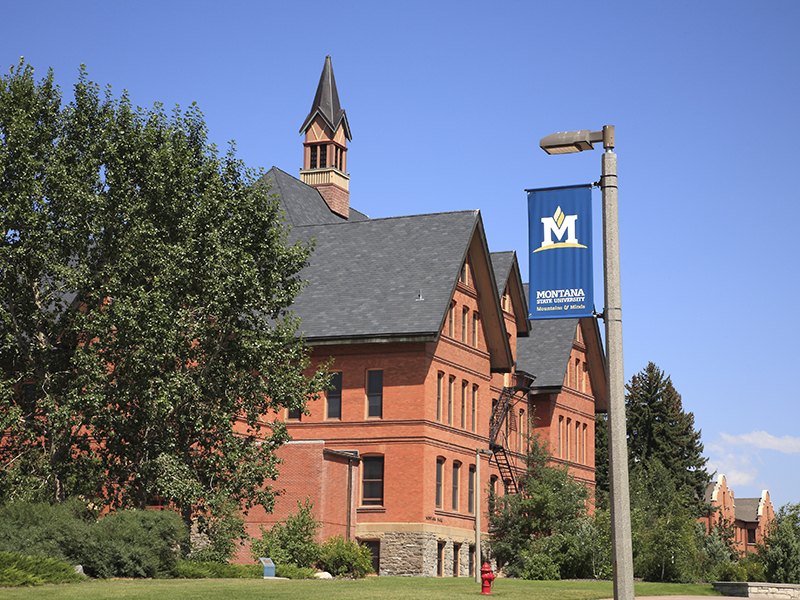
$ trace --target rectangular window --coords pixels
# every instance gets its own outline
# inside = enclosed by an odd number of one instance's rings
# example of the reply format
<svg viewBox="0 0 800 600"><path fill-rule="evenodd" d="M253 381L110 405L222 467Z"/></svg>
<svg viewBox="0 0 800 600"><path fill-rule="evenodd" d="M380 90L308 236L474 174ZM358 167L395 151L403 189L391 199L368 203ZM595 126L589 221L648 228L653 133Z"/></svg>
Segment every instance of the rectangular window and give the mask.
<svg viewBox="0 0 800 600"><path fill-rule="evenodd" d="M320 150L319 155L319 162L320 168L327 168L327 149L328 149L326 145L320 145L319 150Z"/></svg>
<svg viewBox="0 0 800 600"><path fill-rule="evenodd" d="M560 416L558 426L558 452L559 458L564 458L563 449L563 439L562 441L563 433L563 420L564 420L563 416Z"/></svg>
<svg viewBox="0 0 800 600"><path fill-rule="evenodd" d="M448 329L448 333L450 337L454 337L454 324L455 304L451 303L448 314L448 322L449 320Z"/></svg>
<svg viewBox="0 0 800 600"><path fill-rule="evenodd" d="M568 418L566 421L565 436L565 458L570 461L570 439L571 419Z"/></svg>
<svg viewBox="0 0 800 600"><path fill-rule="evenodd" d="M471 429L474 433L476 431L477 411L477 406L478 386L474 385L472 389L472 403L471 410L472 408L471 423Z"/></svg>
<svg viewBox="0 0 800 600"><path fill-rule="evenodd" d="M475 477L476 473L474 465L470 465L468 472L468 513L474 514L475 510Z"/></svg>
<svg viewBox="0 0 800 600"><path fill-rule="evenodd" d="M459 507L459 493L460 471L460 463L454 461L452 472L453 479L452 480L452 511L458 511Z"/></svg>
<svg viewBox="0 0 800 600"><path fill-rule="evenodd" d="M447 413L448 425L452 425L453 421L453 401L454 391L455 377L451 376L449 379L448 392L448 407Z"/></svg>
<svg viewBox="0 0 800 600"><path fill-rule="evenodd" d="M341 407L342 385L342 372L335 372L332 377L331 386L327 394L327 419L341 419Z"/></svg>
<svg viewBox="0 0 800 600"><path fill-rule="evenodd" d="M587 424L583 424L582 435L582 443L583 449L582 460L583 464L588 464L586 458L586 446L587 428Z"/></svg>
<svg viewBox="0 0 800 600"><path fill-rule="evenodd" d="M468 391L469 385L467 381L462 381L461 402L461 421L460 425L462 429L466 429L466 413L468 397Z"/></svg>
<svg viewBox="0 0 800 600"><path fill-rule="evenodd" d="M478 347L478 340L479 320L479 316L477 312L473 312L472 321L472 346L476 348Z"/></svg>
<svg viewBox="0 0 800 600"><path fill-rule="evenodd" d="M754 529L747 529L747 544L752 545L756 543L756 530Z"/></svg>
<svg viewBox="0 0 800 600"><path fill-rule="evenodd" d="M591 394L590 383L587 363L583 363L582 368L582 378L583 376L582 390L584 393Z"/></svg>
<svg viewBox="0 0 800 600"><path fill-rule="evenodd" d="M310 168L313 169L317 168L317 159L318 149L317 145L311 145L310 148Z"/></svg>
<svg viewBox="0 0 800 600"><path fill-rule="evenodd" d="M474 545L469 545L469 577L476 577L475 569L476 561L476 554Z"/></svg>
<svg viewBox="0 0 800 600"><path fill-rule="evenodd" d="M367 384L368 412L367 417L382 417L382 400L383 378L383 370L376 370L374 371L368 371Z"/></svg>
<svg viewBox="0 0 800 600"><path fill-rule="evenodd" d="M359 540L359 545L364 545L368 547L370 551L372 560L372 567L375 574L379 574L380 564L380 540L365 540L363 541Z"/></svg>
<svg viewBox="0 0 800 600"><path fill-rule="evenodd" d="M287 409L287 419L290 420L301 420L302 413L300 409Z"/></svg>
<svg viewBox="0 0 800 600"><path fill-rule="evenodd" d="M364 456L362 459L363 486L362 497L362 505L369 506L374 505L383 506L384 456Z"/></svg>
<svg viewBox="0 0 800 600"><path fill-rule="evenodd" d="M439 371L437 378L437 416L436 414L437 421L442 422L442 408L443 396L444 374Z"/></svg>
<svg viewBox="0 0 800 600"><path fill-rule="evenodd" d="M436 465L436 478L435 501L436 508L442 508L443 482L443 476L444 458L438 457Z"/></svg>
<svg viewBox="0 0 800 600"><path fill-rule="evenodd" d="M462 322L461 341L466 344L468 341L468 332L469 312L469 308L465 306L462 310Z"/></svg>
<svg viewBox="0 0 800 600"><path fill-rule="evenodd" d="M461 544L453 543L453 577L460 577L460 562Z"/></svg>
<svg viewBox="0 0 800 600"><path fill-rule="evenodd" d="M437 547L437 577L443 577L444 573L444 554L445 542L438 542Z"/></svg>

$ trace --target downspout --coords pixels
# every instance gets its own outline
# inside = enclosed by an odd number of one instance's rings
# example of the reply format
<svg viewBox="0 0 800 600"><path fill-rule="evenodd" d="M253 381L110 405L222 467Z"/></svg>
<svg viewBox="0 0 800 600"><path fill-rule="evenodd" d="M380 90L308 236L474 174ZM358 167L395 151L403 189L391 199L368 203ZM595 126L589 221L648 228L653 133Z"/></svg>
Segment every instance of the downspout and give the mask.
<svg viewBox="0 0 800 600"><path fill-rule="evenodd" d="M346 540L350 541L351 520L352 506L352 469L353 459L348 457L348 470L347 493L347 506L346 529Z"/></svg>

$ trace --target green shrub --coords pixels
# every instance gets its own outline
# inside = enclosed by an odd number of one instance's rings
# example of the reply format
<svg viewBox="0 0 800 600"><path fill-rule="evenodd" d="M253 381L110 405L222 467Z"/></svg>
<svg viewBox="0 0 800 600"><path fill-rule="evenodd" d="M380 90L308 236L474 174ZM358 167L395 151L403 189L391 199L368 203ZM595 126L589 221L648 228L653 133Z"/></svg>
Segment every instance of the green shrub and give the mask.
<svg viewBox="0 0 800 600"><path fill-rule="evenodd" d="M176 566L175 573L175 577L189 579L214 578L259 578L263 577L263 567L259 565L226 564L214 561L180 560Z"/></svg>
<svg viewBox="0 0 800 600"><path fill-rule="evenodd" d="M337 577L345 577L361 578L373 572L371 551L365 546L360 546L356 543L345 539L340 535L328 539L321 547L319 565L321 569Z"/></svg>
<svg viewBox="0 0 800 600"><path fill-rule="evenodd" d="M316 521L312 512L313 504L308 497L302 505L298 499L298 511L297 515L290 514L284 521L276 524L269 530L261 527L262 538L251 540L251 552L253 559L257 560L261 557L270 557L276 565L281 564L294 564L300 567L309 568L315 566L320 554L320 547L315 538L319 530L320 523Z"/></svg>
<svg viewBox="0 0 800 600"><path fill-rule="evenodd" d="M716 579L719 581L743 582L747 580L747 573L744 567L736 563L731 562L729 563L723 563L717 566L716 571Z"/></svg>
<svg viewBox="0 0 800 600"><path fill-rule="evenodd" d="M237 512L231 511L219 517L205 517L198 520L197 525L197 531L204 543L200 544L193 544L190 559L203 562L210 562L227 563L233 556L236 550L237 542L243 542L248 537L245 530L244 521Z"/></svg>
<svg viewBox="0 0 800 600"><path fill-rule="evenodd" d="M87 575L94 577L153 577L172 576L180 552L180 546L188 541L188 531L180 516L171 511L122 511L110 514L97 521L96 516L83 502L75 499L57 505L17 502L0 507L0 551L51 558L69 563L82 565Z"/></svg>
<svg viewBox="0 0 800 600"><path fill-rule="evenodd" d="M141 577L152 578L173 576L175 571L180 553L180 547L188 541L188 530L178 514L172 511L147 511L131 510L109 514L98 522L94 528L93 535L87 546L87 551L81 563L86 573L92 576L105 578L116 577Z"/></svg>
<svg viewBox="0 0 800 600"><path fill-rule="evenodd" d="M24 556L20 554L0 552L0 587L26 586L74 582L83 580L84 576L76 573L73 566L62 561L43 557Z"/></svg>
<svg viewBox="0 0 800 600"><path fill-rule="evenodd" d="M520 553L513 562L503 565L502 570L504 576L530 580L560 580L561 578L558 566L549 555L541 552L537 549L527 549Z"/></svg>
<svg viewBox="0 0 800 600"><path fill-rule="evenodd" d="M310 579L315 576L316 570L312 568L305 568L299 567L293 564L284 564L280 565L276 565L276 577L281 577L291 579ZM263 569L261 574L263 578Z"/></svg>
<svg viewBox="0 0 800 600"><path fill-rule="evenodd" d="M85 554L85 545L91 534L96 517L81 500L73 499L60 504L52 505L44 503L16 502L0 506L0 552L8 552L34 556L47 557L75 564L82 564L82 558Z"/></svg>

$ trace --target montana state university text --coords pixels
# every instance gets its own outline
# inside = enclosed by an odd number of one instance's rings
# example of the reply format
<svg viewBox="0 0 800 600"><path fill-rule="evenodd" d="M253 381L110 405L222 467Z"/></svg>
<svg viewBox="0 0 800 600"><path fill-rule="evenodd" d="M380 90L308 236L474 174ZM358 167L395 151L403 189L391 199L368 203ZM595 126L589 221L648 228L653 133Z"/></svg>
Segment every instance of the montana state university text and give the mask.
<svg viewBox="0 0 800 600"><path fill-rule="evenodd" d="M571 289L549 290L541 290L536 292L536 297L537 311L546 311L576 309L583 309L586 305L578 304L573 304L569 306L553 306L568 303L581 303L585 302L585 294L583 288L573 288Z"/></svg>

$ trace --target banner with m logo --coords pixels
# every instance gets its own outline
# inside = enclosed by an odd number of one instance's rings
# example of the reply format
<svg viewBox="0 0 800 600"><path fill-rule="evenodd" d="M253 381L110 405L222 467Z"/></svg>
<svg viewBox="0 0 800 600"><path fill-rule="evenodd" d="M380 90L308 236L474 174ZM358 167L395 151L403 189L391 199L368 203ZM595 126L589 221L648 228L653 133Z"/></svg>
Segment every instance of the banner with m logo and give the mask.
<svg viewBox="0 0 800 600"><path fill-rule="evenodd" d="M592 225L591 184L576 186L528 190L529 240L529 319L578 317L592 316L594 310L592 256Z"/></svg>

